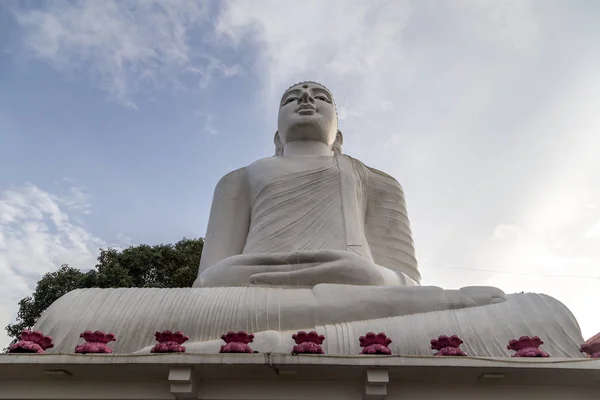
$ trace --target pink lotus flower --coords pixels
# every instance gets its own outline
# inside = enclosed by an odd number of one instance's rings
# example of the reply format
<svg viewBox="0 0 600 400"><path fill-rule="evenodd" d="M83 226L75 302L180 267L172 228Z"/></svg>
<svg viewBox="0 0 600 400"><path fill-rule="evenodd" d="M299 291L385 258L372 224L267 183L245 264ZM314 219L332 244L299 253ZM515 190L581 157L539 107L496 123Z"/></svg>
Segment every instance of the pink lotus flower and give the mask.
<svg viewBox="0 0 600 400"><path fill-rule="evenodd" d="M462 350L458 347L464 342L457 336L455 335L449 337L445 335L441 335L436 339L431 340L431 348L439 351L433 355L438 356L467 356L467 354Z"/></svg>
<svg viewBox="0 0 600 400"><path fill-rule="evenodd" d="M44 354L46 349L54 347L52 343L52 337L46 336L40 331L35 331L23 330L19 336L20 341L10 346L8 353L31 353Z"/></svg>
<svg viewBox="0 0 600 400"><path fill-rule="evenodd" d="M600 358L600 340L596 341L595 341L588 343L582 344L580 348L580 351L588 354L593 358Z"/></svg>
<svg viewBox="0 0 600 400"><path fill-rule="evenodd" d="M531 337L527 336L523 336L516 340L511 340L507 346L507 349L517 351L512 357L549 357L549 354L538 348L544 343L538 336Z"/></svg>
<svg viewBox="0 0 600 400"><path fill-rule="evenodd" d="M388 346L391 344L392 340L386 336L386 334L382 332L375 334L374 332L370 332L365 335L359 338L361 348L364 347L360 354L381 354L390 355L391 351Z"/></svg>
<svg viewBox="0 0 600 400"><path fill-rule="evenodd" d="M220 353L253 353L253 350L247 345L254 340L254 335L249 334L245 331L236 332L231 331L225 334L220 337L227 343L220 347Z"/></svg>
<svg viewBox="0 0 600 400"><path fill-rule="evenodd" d="M186 351L186 347L181 345L190 338L181 332L176 332L174 333L168 330L164 331L155 333L155 338L159 343L154 346L151 351L153 353L163 353L184 352Z"/></svg>
<svg viewBox="0 0 600 400"><path fill-rule="evenodd" d="M321 345L325 339L325 336L321 335L314 331L308 332L303 331L299 331L297 334L291 335L296 344L292 350L292 354L298 354L302 353L309 354L325 354L321 346Z"/></svg>
<svg viewBox="0 0 600 400"><path fill-rule="evenodd" d="M116 340L115 335L111 333L106 333L101 331L97 331L93 332L88 330L80 334L80 337L84 339L87 342L75 347L75 353L85 354L90 353L113 353L112 349L107 346L107 343L111 342Z"/></svg>

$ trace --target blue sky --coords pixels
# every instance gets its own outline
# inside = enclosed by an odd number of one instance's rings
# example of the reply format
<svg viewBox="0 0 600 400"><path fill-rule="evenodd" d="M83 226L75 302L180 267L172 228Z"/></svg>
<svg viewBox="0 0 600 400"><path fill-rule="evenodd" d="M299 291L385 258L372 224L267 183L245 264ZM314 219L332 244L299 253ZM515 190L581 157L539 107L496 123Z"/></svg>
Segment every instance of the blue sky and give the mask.
<svg viewBox="0 0 600 400"><path fill-rule="evenodd" d="M0 5L0 276L0 326L14 320L17 301L31 292L38 278L65 263L84 269L94 266L99 247L162 243L204 235L214 184L227 172L272 154L278 98L287 87L300 80L318 80L330 88L336 98L345 139L344 152L395 176L405 188L424 283L450 288L480 284L499 286L508 292L531 291L548 293L564 302L577 316L586 338L600 331L593 306L600 298L600 96L599 3L595 1L517 0L446 1L355 0L286 2L250 0L90 1L1 1Z"/></svg>

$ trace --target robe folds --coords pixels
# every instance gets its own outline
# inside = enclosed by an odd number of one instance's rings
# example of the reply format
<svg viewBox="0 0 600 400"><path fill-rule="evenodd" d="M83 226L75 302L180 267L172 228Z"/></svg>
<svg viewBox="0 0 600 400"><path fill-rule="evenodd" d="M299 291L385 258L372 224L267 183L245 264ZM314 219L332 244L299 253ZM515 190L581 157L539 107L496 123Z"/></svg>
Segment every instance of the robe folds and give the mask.
<svg viewBox="0 0 600 400"><path fill-rule="evenodd" d="M211 218L223 220L219 215L227 212L227 205L233 197L243 197L246 201L236 208L249 207L247 231L242 250L237 254L229 254L229 260L220 259L214 260L228 264L242 263L250 265L265 264L278 264L288 254L300 260L310 260L314 265L332 260L329 250L346 252L359 256L381 268L386 273L396 273L401 276L400 284L416 285L420 280L404 194L401 186L395 179L346 155L338 155L330 157L299 158L289 157L277 157L260 160L227 176L217 185ZM205 251L210 249L212 232L220 230L219 223L215 228L209 224ZM201 271L210 267L216 263L201 265ZM233 184L241 189L232 188Z"/></svg>

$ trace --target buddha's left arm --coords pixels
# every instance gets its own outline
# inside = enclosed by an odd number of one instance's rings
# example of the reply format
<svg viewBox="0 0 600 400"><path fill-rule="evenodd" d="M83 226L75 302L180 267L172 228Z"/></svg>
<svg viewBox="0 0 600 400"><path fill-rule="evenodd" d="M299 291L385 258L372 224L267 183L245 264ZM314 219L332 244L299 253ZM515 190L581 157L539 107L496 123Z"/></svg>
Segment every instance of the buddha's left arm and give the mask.
<svg viewBox="0 0 600 400"><path fill-rule="evenodd" d="M411 231L403 189L399 183L392 177L378 170L367 167L366 182L367 208L365 218L365 233L375 263L379 265L390 269L398 273L402 273L417 282L420 282L420 275L418 271Z"/></svg>

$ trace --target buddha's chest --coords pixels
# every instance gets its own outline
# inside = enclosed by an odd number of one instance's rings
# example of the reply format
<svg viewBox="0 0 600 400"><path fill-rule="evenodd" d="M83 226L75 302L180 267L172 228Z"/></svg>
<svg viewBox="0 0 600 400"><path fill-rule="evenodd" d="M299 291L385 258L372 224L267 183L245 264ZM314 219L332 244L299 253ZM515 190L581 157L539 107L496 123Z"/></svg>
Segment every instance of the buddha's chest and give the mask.
<svg viewBox="0 0 600 400"><path fill-rule="evenodd" d="M337 157L299 158L275 157L257 162L248 167L248 181L250 185L251 203L250 231L245 251L258 252L268 252L262 245L282 251L295 251L299 249L318 249L323 248L344 250L351 245L358 253L365 244L364 232L365 202L364 184L348 159Z"/></svg>
<svg viewBox="0 0 600 400"><path fill-rule="evenodd" d="M334 189L339 190L341 172L338 164L334 157L316 157L312 158L298 157L273 157L273 158L261 160L247 167L248 171L248 180L250 187L251 199L256 200L260 198L275 196L290 198L297 197L302 197L306 199L318 194L325 186L330 186L326 189L330 191Z"/></svg>

